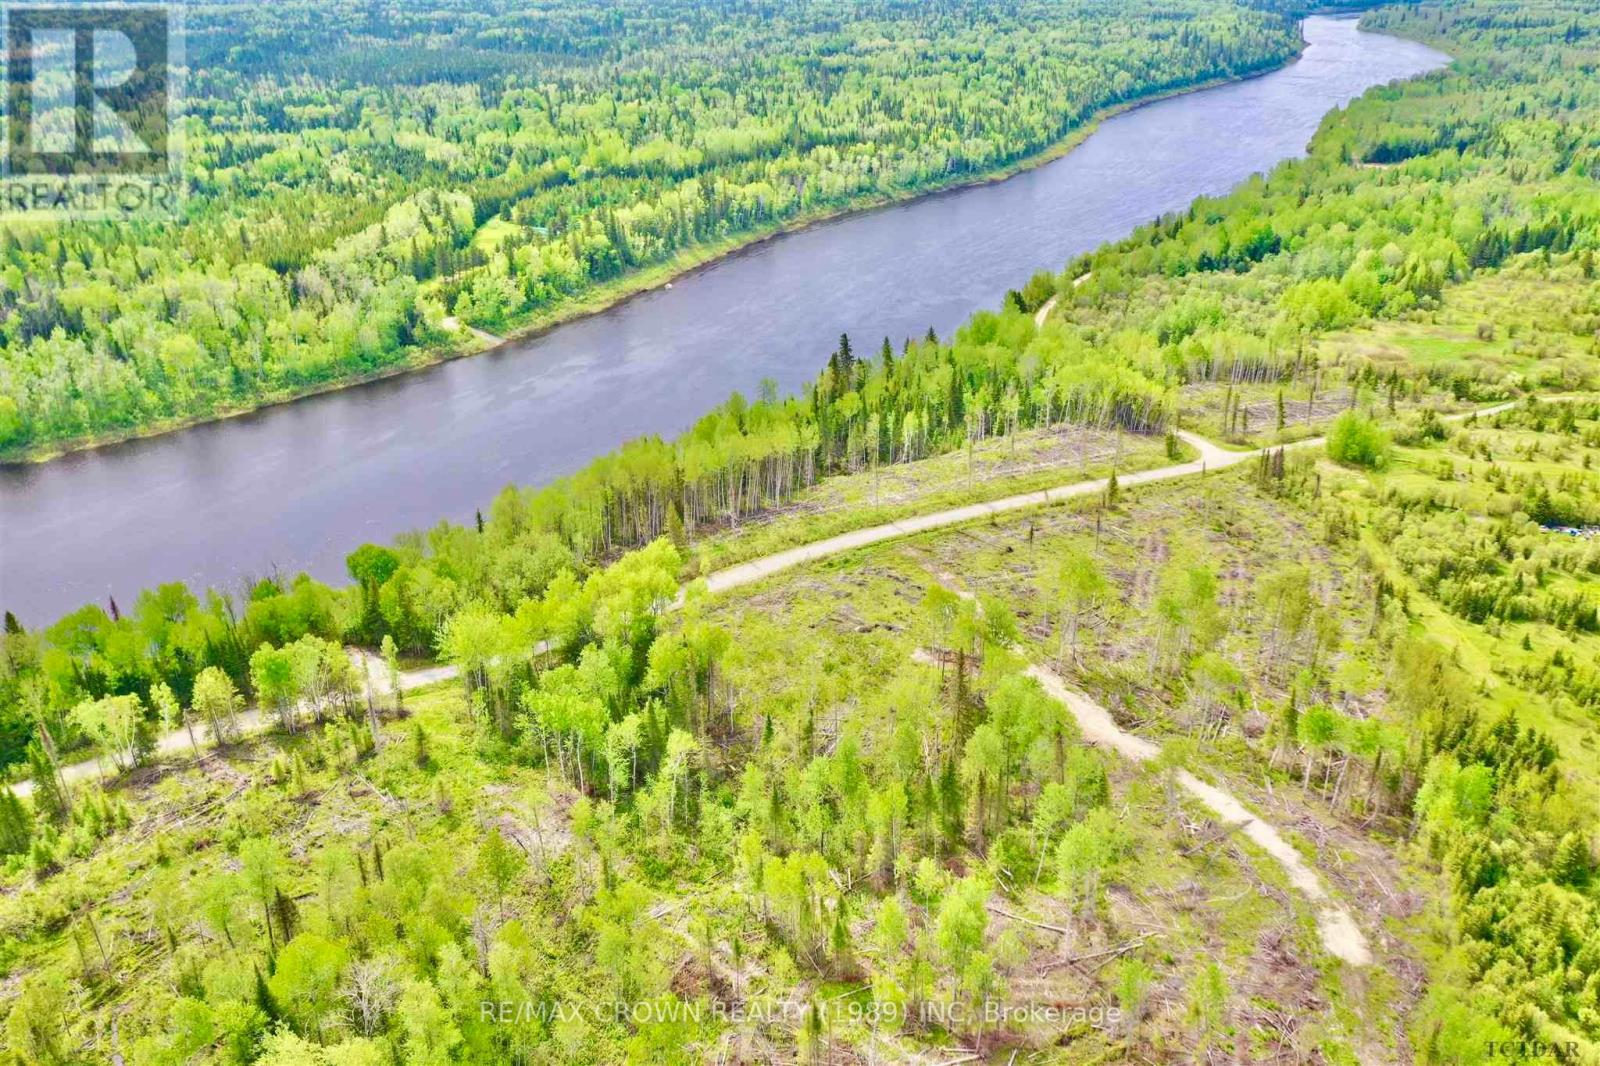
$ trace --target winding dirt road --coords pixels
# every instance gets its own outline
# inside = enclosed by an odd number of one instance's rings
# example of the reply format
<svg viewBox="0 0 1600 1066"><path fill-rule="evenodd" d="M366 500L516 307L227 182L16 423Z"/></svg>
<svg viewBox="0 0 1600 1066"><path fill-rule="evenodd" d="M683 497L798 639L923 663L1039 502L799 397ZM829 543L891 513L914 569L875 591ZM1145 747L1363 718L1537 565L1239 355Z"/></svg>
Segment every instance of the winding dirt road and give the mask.
<svg viewBox="0 0 1600 1066"><path fill-rule="evenodd" d="M714 594L747 585L789 568L859 548L992 516L1104 493L1110 479L1095 479L930 513L849 532L719 570L707 578L708 590ZM1228 823L1241 824L1243 833L1282 865L1292 885L1316 907L1319 933L1329 953L1354 966L1366 966L1373 960L1366 939L1347 910L1335 902L1303 857L1272 826L1259 820L1234 796L1181 770L1178 783ZM1089 742L1110 748L1131 761L1146 762L1160 754L1158 744L1120 730L1104 707L1066 685L1061 678L1037 664L1029 669L1051 695L1072 710ZM1119 486L1128 487L1194 476L1248 462L1273 449L1227 450L1195 434L1180 430L1177 435L1200 455L1196 460L1118 476ZM456 678L456 667L444 665L401 674L402 691ZM156 753L176 755L191 747L187 731L179 730L159 738ZM102 774L101 765L93 759L63 768L69 784ZM256 708L240 715L244 733L267 730L273 721ZM388 687L381 663L371 670L373 694L387 694ZM1455 416L1451 420L1496 413L1515 406L1515 401ZM1296 449L1321 446L1326 438L1316 437L1283 446ZM31 781L12 786L19 796L31 792Z"/></svg>
<svg viewBox="0 0 1600 1066"><path fill-rule="evenodd" d="M717 571L706 578L709 592L721 592L751 583L782 570L865 546L1014 511L1051 505L1105 492L1110 480L1105 477L925 514L848 532L779 552ZM1228 451L1188 431L1178 431L1179 438L1200 453L1200 458L1183 463L1117 476L1121 488L1201 474L1256 458L1258 451Z"/></svg>
<svg viewBox="0 0 1600 1066"><path fill-rule="evenodd" d="M1179 786L1211 810L1225 825L1235 827L1281 865L1291 883L1315 908L1320 939L1328 952L1352 966L1363 967L1373 962L1369 944L1351 914L1329 894L1321 880L1296 849L1269 824L1262 821L1230 793L1198 778L1188 770L1179 769L1174 776ZM1043 665L1031 664L1025 672L1039 682L1046 693L1069 709L1087 742L1113 751L1130 762L1145 763L1158 759L1162 749L1154 741L1123 731L1106 708L1087 695L1069 686L1058 674ZM964 599L973 600L972 592L960 587L953 575L939 573L938 580ZM1028 650L1019 644L1012 649L1026 661Z"/></svg>
<svg viewBox="0 0 1600 1066"><path fill-rule="evenodd" d="M1050 297L1035 313L1034 320L1036 327L1042 327L1050 314L1058 303L1059 294ZM1073 288L1079 287L1091 277L1091 272L1086 272L1073 280Z"/></svg>
<svg viewBox="0 0 1600 1066"><path fill-rule="evenodd" d="M1010 511L1043 506L1104 492L1109 479L1096 479L916 516L831 537L714 572L706 581L710 592L720 592L746 585L785 569L861 547ZM1257 453L1227 451L1194 434L1180 431L1179 436L1202 455L1200 460L1119 476L1119 485L1128 486L1192 475L1244 461ZM403 692L456 677L458 672L454 666L444 665L403 673L400 680ZM155 749L156 756L176 756L192 748L187 730L181 729L159 736ZM106 771L100 760L89 759L62 767L68 784L103 776ZM272 717L252 707L239 715L242 736L262 732L273 725ZM374 694L387 694L387 680L381 662L373 661L370 671ZM29 796L33 786L29 780L11 786L18 796ZM202 727L195 730L203 747L212 744Z"/></svg>
<svg viewBox="0 0 1600 1066"><path fill-rule="evenodd" d="M723 592L749 584L783 570L866 546L1018 510L1047 506L1104 492L1110 479L1094 479L915 516L830 537L729 567L709 575L706 585L711 593ZM1196 434L1179 429L1177 436L1199 453L1199 459L1118 476L1119 486L1124 488L1202 474L1252 460L1271 448L1236 451L1225 449ZM405 672L400 679L403 691L455 678L456 668L446 665ZM155 751L162 755L177 754L190 747L187 731L179 730L159 737ZM101 775L102 771L99 761L87 760L63 767L68 783ZM272 724L253 708L240 714L242 732L259 732ZM1445 418L1455 422L1473 415L1489 416L1517 405L1515 401ZM372 670L374 693L388 692L383 670L375 666ZM1293 449L1322 446L1323 436L1283 445ZM20 797L31 793L31 782L24 781L10 786Z"/></svg>
<svg viewBox="0 0 1600 1066"><path fill-rule="evenodd" d="M1177 784L1216 814L1224 824L1241 826L1241 832L1282 866L1292 886L1315 907L1319 935L1327 952L1354 966L1367 966L1373 961L1369 944L1348 910L1333 899L1314 870L1305 861L1302 855L1269 824L1262 821L1233 795L1202 780L1185 769L1176 773ZM1122 731L1103 706L1068 686L1057 674L1038 664L1027 670L1053 698L1067 706L1077 720L1085 739L1094 745L1109 748L1130 761L1142 763L1154 760L1162 750L1154 742Z"/></svg>

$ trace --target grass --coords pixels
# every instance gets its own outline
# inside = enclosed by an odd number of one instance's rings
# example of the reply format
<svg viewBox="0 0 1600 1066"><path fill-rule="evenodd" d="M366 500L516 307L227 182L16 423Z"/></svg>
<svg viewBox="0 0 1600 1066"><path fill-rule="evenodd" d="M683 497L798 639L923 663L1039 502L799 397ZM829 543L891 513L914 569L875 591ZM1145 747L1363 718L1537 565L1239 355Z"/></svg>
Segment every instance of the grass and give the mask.
<svg viewBox="0 0 1600 1066"><path fill-rule="evenodd" d="M1163 439L1073 427L1018 432L1014 441L999 436L979 442L969 452L958 452L827 479L801 493L788 504L735 527L697 533L692 544L696 570L703 574L816 540L902 518L1108 476L1113 470L1123 474L1193 459L1193 451L1181 443L1178 459L1167 457Z"/></svg>
<svg viewBox="0 0 1600 1066"><path fill-rule="evenodd" d="M1445 289L1438 309L1395 320L1378 320L1318 339L1317 351L1324 364L1365 360L1384 371L1395 368L1465 375L1504 395L1532 385L1553 390L1586 389L1595 387L1595 337L1584 308L1591 298L1592 284L1570 267L1555 275L1509 270L1484 274Z"/></svg>
<svg viewBox="0 0 1600 1066"><path fill-rule="evenodd" d="M1600 456L1600 449L1583 444L1582 435L1600 430L1600 424L1580 420L1577 433L1539 432L1511 424L1505 416L1474 421L1456 431L1445 445L1397 449L1394 464L1384 473L1355 477L1329 468L1328 491L1361 510L1369 527L1376 502L1397 491L1410 499L1425 499L1442 491L1452 508L1479 524L1510 515L1522 508L1521 498L1496 489L1486 481L1491 473L1537 475L1553 485L1562 474L1582 473L1590 501L1600 496L1600 475L1585 472ZM1600 633L1561 629L1540 621L1507 621L1478 625L1451 613L1429 597L1412 598L1412 630L1439 640L1456 650L1495 712L1510 713L1551 736L1565 755L1567 772L1584 800L1600 810L1600 759L1596 759L1596 719L1592 713L1529 687L1518 671L1539 666L1557 649L1572 662L1593 663L1600 655ZM1553 571L1542 579L1542 587L1576 592L1592 587L1591 575ZM1395 566L1388 539L1368 532L1362 548L1376 559ZM1557 545L1563 533L1548 534ZM1494 459L1481 458L1485 448Z"/></svg>
<svg viewBox="0 0 1600 1066"><path fill-rule="evenodd" d="M506 241L520 235L524 228L498 214L487 220L473 235L471 246L486 252L494 252Z"/></svg>

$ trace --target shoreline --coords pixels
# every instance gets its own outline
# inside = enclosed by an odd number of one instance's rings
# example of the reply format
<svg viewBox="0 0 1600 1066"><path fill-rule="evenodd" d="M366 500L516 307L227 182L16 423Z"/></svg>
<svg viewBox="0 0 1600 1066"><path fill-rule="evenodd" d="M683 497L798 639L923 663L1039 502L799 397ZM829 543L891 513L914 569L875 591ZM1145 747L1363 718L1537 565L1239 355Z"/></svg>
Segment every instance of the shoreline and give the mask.
<svg viewBox="0 0 1600 1066"><path fill-rule="evenodd" d="M998 515L1057 506L1102 493L1109 485L1109 477L1081 478L1057 486L1009 493L1003 496L909 513L765 552L750 558L725 560L703 578L708 593L713 595L761 581L772 574L854 550L934 530L951 528ZM1240 448L1225 446L1186 429L1175 430L1192 458L1124 473L1118 483L1128 488L1209 474L1235 467L1278 449L1308 450L1326 445L1325 433L1282 443ZM401 674L403 690L457 677L454 666L436 662ZM1496 414L1529 402L1526 396L1442 416L1443 421L1453 423ZM78 781L99 770L102 752L63 767ZM182 727L157 737L157 751L182 751L188 730ZM25 796L32 789L25 779L7 776L23 764L0 768L0 790L10 788ZM241 713L254 716L255 725L271 728L271 718L253 705ZM1587 398L1585 393L1556 393L1538 399L1556 401ZM692 577L680 574L677 606ZM352 646L358 654L371 655L367 650Z"/></svg>
<svg viewBox="0 0 1600 1066"><path fill-rule="evenodd" d="M857 203L802 215L766 233L697 246L667 261L641 269L555 311L509 329L498 343L418 350L415 357L385 367L278 394L269 394L246 406L227 406L208 414L161 420L127 432L98 434L30 446L13 453L0 452L0 466L26 468L77 455L130 444L205 425L229 421L321 395L371 385L460 359L498 352L538 338L562 326L606 313L631 301L788 236L872 213L999 183L1062 158L1091 136L1103 122L1125 113L1175 97L1253 80L1280 71L1302 57L1309 42L1301 34L1299 46L1277 63L1239 76L1220 76L1186 86L1159 91L1102 108L1054 142L1011 163L966 178L897 193L875 195ZM462 323L470 338L474 328Z"/></svg>

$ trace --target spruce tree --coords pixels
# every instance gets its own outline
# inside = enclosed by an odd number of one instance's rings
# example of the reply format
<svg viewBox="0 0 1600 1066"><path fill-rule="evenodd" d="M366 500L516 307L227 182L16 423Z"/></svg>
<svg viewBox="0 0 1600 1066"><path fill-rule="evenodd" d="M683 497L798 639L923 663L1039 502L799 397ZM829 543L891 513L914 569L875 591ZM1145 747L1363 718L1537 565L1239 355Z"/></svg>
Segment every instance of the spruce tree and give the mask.
<svg viewBox="0 0 1600 1066"><path fill-rule="evenodd" d="M1578 833L1569 832L1561 840L1551 861L1550 872L1552 879L1559 883L1580 889L1588 882L1592 863L1588 845Z"/></svg>
<svg viewBox="0 0 1600 1066"><path fill-rule="evenodd" d="M28 761L33 787L32 796L35 810L40 817L49 822L59 824L65 822L71 813L70 799L62 787L55 764L42 745L35 741L28 746Z"/></svg>
<svg viewBox="0 0 1600 1066"><path fill-rule="evenodd" d="M286 944L293 939L298 925L298 911L293 901L282 893L281 888L275 888L272 910L272 914L278 925L282 940Z"/></svg>
<svg viewBox="0 0 1600 1066"><path fill-rule="evenodd" d="M42 836L34 838L29 854L29 864L36 879L42 880L49 876L56 868L55 856L53 846Z"/></svg>
<svg viewBox="0 0 1600 1066"><path fill-rule="evenodd" d="M0 789L0 855L19 854L26 852L31 840L33 829L33 818L26 806L9 788Z"/></svg>

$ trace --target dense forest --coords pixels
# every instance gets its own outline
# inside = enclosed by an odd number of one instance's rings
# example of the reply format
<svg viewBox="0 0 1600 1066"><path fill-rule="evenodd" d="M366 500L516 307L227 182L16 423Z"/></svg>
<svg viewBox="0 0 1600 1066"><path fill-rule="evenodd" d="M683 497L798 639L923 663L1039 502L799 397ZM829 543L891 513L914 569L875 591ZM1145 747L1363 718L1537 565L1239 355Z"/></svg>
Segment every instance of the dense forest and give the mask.
<svg viewBox="0 0 1600 1066"><path fill-rule="evenodd" d="M352 551L346 588L280 574L239 592L166 586L28 631L8 617L0 653L0 763L32 785L27 801L0 790L0 969L10 1053L20 1061L333 1063L905 1059L922 1051L1077 1058L1468 1063L1520 1060L1518 1040L1567 1065L1600 1063L1600 875L1596 872L1600 477L1600 379L1599 16L1582 5L1487 1L1382 8L1369 23L1440 44L1459 57L1448 71L1373 92L1325 120L1308 156L1031 280L954 333L896 345L846 337L802 396L733 397L676 441L642 440L549 487L507 490L478 517ZM1178 445L1178 428L1266 448L1242 470L1092 497L819 563L727 596L698 585L704 547L775 527L807 537L811 491L1034 436L1093 430ZM1334 960L1293 883L1187 797L1235 788L1262 819L1294 827L1289 852L1313 858L1378 955L1371 971ZM614 26L575 14L514 32L490 15L473 20L476 62L516 79L499 39L584 70L647 71L651 50L614 52ZM1046 681L1065 677L1157 756L1111 755ZM1039 1026L971 1012L991 1001L1108 1004L1118 1012ZM447 24L350 13L329 38L411 42ZM353 76L332 48L296 51L295 91ZM388 73L356 69L399 94L430 56L395 45ZM317 34L289 7L259 16L283 44ZM404 693L406 673L432 657L455 668L446 683ZM238 69L272 83L287 62L236 44ZM87 753L117 777L69 781L63 768ZM470 195L458 204L466 231L483 223ZM438 274L418 281L419 300L450 287ZM1321 449L1282 446L1326 429ZM650 1009L595 1014L597 1001Z"/></svg>
<svg viewBox="0 0 1600 1066"><path fill-rule="evenodd" d="M586 4L297 2L204 4L187 12L187 204L179 222L112 228L97 224L0 227L0 453L113 436L235 409L468 348L457 322L500 333L588 305L649 269L709 256L789 223L988 174L1049 149L1102 110L1140 97L1282 63L1300 43L1287 7L1211 1L1048 4L873 2L865 5L625 2L595 13Z"/></svg>

